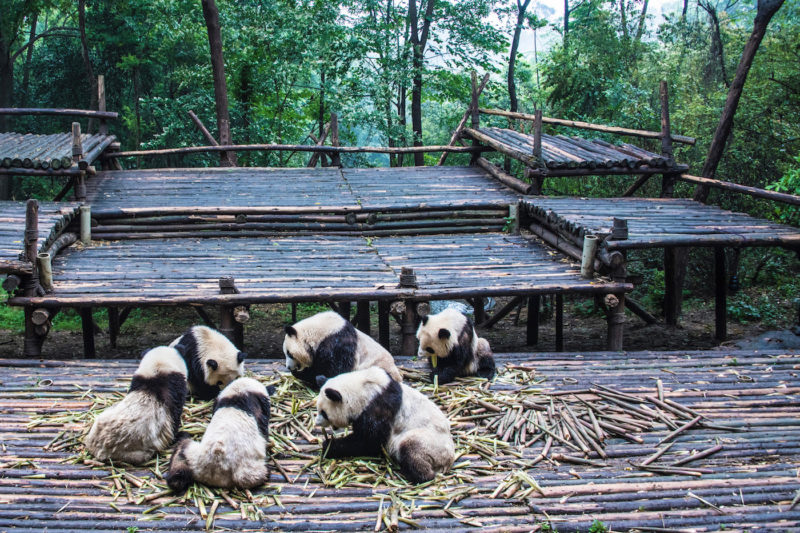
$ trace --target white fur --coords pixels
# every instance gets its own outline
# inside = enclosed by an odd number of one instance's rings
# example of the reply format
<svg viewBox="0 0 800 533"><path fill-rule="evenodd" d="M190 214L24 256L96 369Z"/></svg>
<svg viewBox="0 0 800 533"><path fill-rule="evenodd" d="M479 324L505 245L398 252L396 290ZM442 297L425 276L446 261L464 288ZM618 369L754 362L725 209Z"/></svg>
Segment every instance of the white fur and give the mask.
<svg viewBox="0 0 800 533"><path fill-rule="evenodd" d="M461 333L467 322L466 316L454 308L447 308L436 314L428 315L426 323L420 322L416 335L419 342L418 357L422 358L434 355L439 358L446 358L457 344ZM468 371L473 374L477 371L478 363L478 354L483 351L491 353L487 340L479 338L473 327L473 335L471 345L471 352L476 355L472 360ZM439 334L440 329L446 329L451 333L448 339L440 339ZM432 353L425 348L434 349Z"/></svg>
<svg viewBox="0 0 800 533"><path fill-rule="evenodd" d="M233 343L221 333L208 327L198 325L193 327L185 334L194 336L197 347L197 355L204 372L204 381L208 384L223 387L244 374L244 362L238 363L238 357L239 351ZM218 367L215 371L207 365L208 360L215 360ZM183 336L173 340L169 347L173 347L179 343Z"/></svg>
<svg viewBox="0 0 800 533"><path fill-rule="evenodd" d="M168 410L157 399L140 390L127 394L123 400L105 410L97 417L84 442L87 448L93 456L100 460L122 461L133 464L141 464L160 451L167 449L172 443L175 437L173 424ZM173 348L161 346L148 351L141 361L135 375L151 378L164 373L177 372L186 376L187 368L181 355Z"/></svg>

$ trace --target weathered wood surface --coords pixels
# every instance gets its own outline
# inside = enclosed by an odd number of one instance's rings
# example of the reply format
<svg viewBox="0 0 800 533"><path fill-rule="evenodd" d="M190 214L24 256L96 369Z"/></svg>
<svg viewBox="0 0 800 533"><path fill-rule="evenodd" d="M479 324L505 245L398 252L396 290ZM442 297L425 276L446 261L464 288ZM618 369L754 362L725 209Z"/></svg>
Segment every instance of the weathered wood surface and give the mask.
<svg viewBox="0 0 800 533"><path fill-rule="evenodd" d="M0 273L30 273L31 269L30 264L19 259L19 254L23 252L25 226L26 204L22 202L5 201L0 203ZM38 247L39 251L46 249L76 214L78 206L73 203L61 203L39 202L39 236Z"/></svg>
<svg viewBox="0 0 800 533"><path fill-rule="evenodd" d="M675 246L800 246L800 229L756 218L746 214L733 212L688 199L666 198L565 198L531 197L525 200L526 209L536 222L572 240L575 244L582 245L584 235L591 234L606 238L611 232L614 218L626 219L628 223L628 238L624 240L606 240L604 245L611 249L642 248L657 248Z"/></svg>
<svg viewBox="0 0 800 533"><path fill-rule="evenodd" d="M642 462L672 430L659 423L655 431L642 434L643 444L612 438L605 447L609 457L602 467L543 461L526 471L543 490L525 499L490 497L506 473L491 473L492 465L479 455L465 455L472 468L485 467L487 474L474 479L475 492L457 503L427 501L412 513L414 522L433 531L465 530L469 519L482 525L482 531L531 531L548 519L560 532L588 531L594 520L600 520L613 531L702 531L767 529L792 532L800 527L800 508L793 506L800 484L796 471L800 466L800 388L796 385L800 356L778 352L574 353L496 354L498 363L535 367L542 388L559 391L588 389L598 383L634 395L656 395L656 380L662 380L666 396L720 424L745 430L739 433L699 427L678 435L671 450L658 461L673 462L721 443L722 451L691 464L710 470L700 477L639 472L631 468L629 461ZM124 392L137 362L129 360L60 361L0 360L3 378L0 382L0 438L4 447L0 477L0 528L22 531L120 531L133 526L139 531L202 531L207 524L191 503L143 514L149 507L166 501L170 496L136 505L127 501L124 493L114 501L110 494L110 470L67 463L70 451L46 451L44 447L72 424L68 421L28 427L32 416L89 409L91 402L86 393ZM263 505L261 521L244 520L224 501L216 510L214 528L244 530L301 530L372 531L384 495L383 510L390 503L388 486L335 488L323 486L314 470L301 473L302 461L282 459L278 450L277 461L294 482L287 482L274 467L267 487L253 491L255 497L277 495L280 501ZM282 362L248 361L248 369L261 376L284 371ZM533 459L543 448L541 442L520 450L524 459ZM295 444L313 456L318 448L298 438ZM133 467L127 472L143 478L153 473ZM519 458L502 452L494 460L514 461ZM421 363L399 359L401 366L417 366ZM411 529L411 525L399 522L400 529Z"/></svg>
<svg viewBox="0 0 800 533"><path fill-rule="evenodd" d="M400 298L435 299L479 294L490 295L553 293L566 291L606 293L630 290L630 285L592 282L580 278L578 266L521 237L499 233L405 236L404 237L282 236L247 238L171 238L136 241L95 242L89 247L67 249L53 260L54 291L43 298L14 297L9 302L16 305L34 302L45 305L173 305L227 301L258 302L342 300L346 298L372 300ZM414 268L420 287L412 290L396 288L402 266ZM233 276L240 294L219 296L218 281L221 276Z"/></svg>
<svg viewBox="0 0 800 533"><path fill-rule="evenodd" d="M532 167L547 167L550 176L558 176L558 170L571 170L575 169L590 170L614 169L621 173L637 173L635 169L646 167L650 169L660 169L669 168L670 161L662 156L629 144L614 145L598 139L590 140L574 137L543 134L541 140L542 162L536 162L533 157L534 137L514 130L494 127L485 127L477 130L480 135L476 135L468 129L464 132L480 141L487 142L487 138L491 140L491 147Z"/></svg>
<svg viewBox="0 0 800 533"><path fill-rule="evenodd" d="M62 169L68 169L73 165L72 150L72 138L70 133L48 135L9 133L0 133L0 165L5 173L14 173L20 169L44 170L50 172ZM84 157L81 162L84 169L91 165L110 144L116 141L116 137L112 135L90 134L81 134ZM24 175L24 171L19 174Z"/></svg>

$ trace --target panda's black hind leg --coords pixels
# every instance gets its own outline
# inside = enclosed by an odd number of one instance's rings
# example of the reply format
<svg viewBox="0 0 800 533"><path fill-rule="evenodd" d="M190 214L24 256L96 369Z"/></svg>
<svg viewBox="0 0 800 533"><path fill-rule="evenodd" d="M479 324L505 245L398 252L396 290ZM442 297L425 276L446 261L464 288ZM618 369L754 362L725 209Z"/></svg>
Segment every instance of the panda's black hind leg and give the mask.
<svg viewBox="0 0 800 533"><path fill-rule="evenodd" d="M493 356L487 355L479 358L478 364L477 375L484 378L490 380L494 378L496 374L496 365Z"/></svg>

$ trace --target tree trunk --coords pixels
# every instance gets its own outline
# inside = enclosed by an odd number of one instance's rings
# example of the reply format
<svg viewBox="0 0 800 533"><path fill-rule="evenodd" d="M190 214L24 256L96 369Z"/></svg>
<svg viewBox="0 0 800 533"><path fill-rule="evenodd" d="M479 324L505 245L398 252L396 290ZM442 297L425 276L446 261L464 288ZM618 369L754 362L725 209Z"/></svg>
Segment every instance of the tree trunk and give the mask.
<svg viewBox="0 0 800 533"><path fill-rule="evenodd" d="M26 61L23 68L23 77L21 103L21 107L26 107L29 101L30 79L30 66L32 59L34 46L29 46L26 53ZM32 14L29 36L29 42L33 42L36 36L36 30L38 18L38 12Z"/></svg>
<svg viewBox="0 0 800 533"><path fill-rule="evenodd" d="M85 0L79 0L78 4L79 32L82 51L82 56L87 78L89 82L89 89L90 93L89 98L89 109L97 109L97 83L90 60L85 28L86 19L85 10ZM86 132L93 132L94 123L94 119L89 118Z"/></svg>
<svg viewBox="0 0 800 533"><path fill-rule="evenodd" d="M636 30L635 40L638 44L640 42L643 35L646 24L646 17L648 6L648 0L644 0L641 13L640 13L637 31Z"/></svg>
<svg viewBox="0 0 800 533"><path fill-rule="evenodd" d="M620 0L619 5L621 20L621 27L624 39L627 42L629 38L629 34L627 25L627 21L626 4L625 0Z"/></svg>
<svg viewBox="0 0 800 533"><path fill-rule="evenodd" d="M707 12L712 26L712 44L711 53L713 57L717 58L721 74L722 80L726 87L730 87L725 66L724 53L724 46L722 41L720 25L716 7L705 1L701 1L697 4Z"/></svg>
<svg viewBox="0 0 800 533"><path fill-rule="evenodd" d="M514 76L515 72L515 66L521 31L524 23L526 10L531 0L526 0L522 3L517 0L517 18L512 40L508 66L508 76L507 80L508 84L509 101L510 111L514 112L518 111L518 105L515 80Z"/></svg>
<svg viewBox="0 0 800 533"><path fill-rule="evenodd" d="M765 35L768 24L773 16L781 6L784 0L759 0L757 6L757 12L754 22L754 28L744 50L728 94L722 114L710 146L709 151L702 170L702 177L713 178L724 151L725 144L732 130L734 117L748 73L761 42ZM694 199L702 202L706 202L709 192L708 186L699 186L695 192Z"/></svg>
<svg viewBox="0 0 800 533"><path fill-rule="evenodd" d="M318 117L318 135L321 137L323 133L325 121L325 72L322 68L320 75L320 89L319 94Z"/></svg>
<svg viewBox="0 0 800 533"><path fill-rule="evenodd" d="M14 63L11 55L10 44L4 40L0 38L0 107L13 107L13 89ZM8 117L4 115L0 115L0 132L6 132L9 128L9 121Z"/></svg>
<svg viewBox="0 0 800 533"><path fill-rule="evenodd" d="M423 21L420 28L416 0L410 0L409 5L409 12L410 34L412 46L412 101L411 108L412 128L414 136L413 146L422 146L422 113L421 109L422 93L422 70L424 62L424 54L429 32L435 0L428 0ZM424 166L424 153L414 153L414 162L416 166Z"/></svg>
<svg viewBox="0 0 800 533"><path fill-rule="evenodd" d="M681 16L681 20L685 20L688 8L688 0L683 0L683 4Z"/></svg>
<svg viewBox="0 0 800 533"><path fill-rule="evenodd" d="M214 0L202 0L203 14L207 28L213 76L217 119L219 133L218 140L221 145L227 145L232 144L231 139L227 92L218 9ZM232 152L220 152L220 165L225 166L236 166L236 154Z"/></svg>
<svg viewBox="0 0 800 533"><path fill-rule="evenodd" d="M569 0L564 0L564 10L563 33L563 48L566 49L568 48L568 43L569 21L569 12L570 14L569 5Z"/></svg>

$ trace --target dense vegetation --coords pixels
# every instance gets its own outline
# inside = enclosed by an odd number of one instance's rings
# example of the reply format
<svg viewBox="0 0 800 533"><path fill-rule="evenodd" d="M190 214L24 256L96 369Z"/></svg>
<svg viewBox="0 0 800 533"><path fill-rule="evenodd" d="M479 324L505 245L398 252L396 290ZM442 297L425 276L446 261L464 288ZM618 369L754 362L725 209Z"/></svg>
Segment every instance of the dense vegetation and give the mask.
<svg viewBox="0 0 800 533"><path fill-rule="evenodd" d="M697 146L680 148L675 157L699 173L743 48L753 26L754 0L684 0L663 18L648 10L648 1L565 0L568 16L522 0L277 0L272 2L219 0L220 18L234 143L309 143L309 133L318 134L330 111L338 113L343 144L445 144L469 100L471 70L492 73L492 80L482 97L482 105L528 111L541 107L547 115L646 129L659 129L658 82L669 81L673 131L698 138ZM120 121L112 126L124 149L153 148L206 144L186 113L193 109L213 132L216 125L208 37L199 0L78 0L4 0L0 24L0 106L90 107L93 90L88 75L105 74L108 109L120 111ZM717 178L800 194L800 3L787 1L772 20L749 75ZM603 196L618 195L630 183L621 178L549 179L544 192ZM799 212L742 196L712 192L711 202L796 224ZM515 28L559 33L538 56L513 54ZM793 255L761 250L742 254L750 266L747 281L764 280L763 266L794 265ZM249 152L238 155L240 165L300 166L306 162L302 154ZM212 165L218 156L193 155L125 163L129 165ZM16 198L46 193L54 186L50 180L16 180L11 191ZM18 130L64 129L66 123L39 117L9 121L8 128ZM411 165L414 158L344 157L344 165ZM657 276L658 257L638 257L647 276ZM421 127L414 127L414 87L420 88ZM510 65L516 94L510 102L507 80ZM644 194L658 195L656 179L643 190ZM677 186L677 195L692 194L686 184ZM439 155L426 155L429 165ZM452 164L465 158L451 156Z"/></svg>

